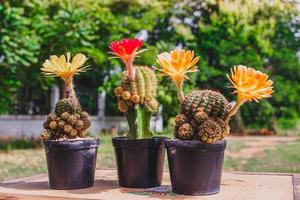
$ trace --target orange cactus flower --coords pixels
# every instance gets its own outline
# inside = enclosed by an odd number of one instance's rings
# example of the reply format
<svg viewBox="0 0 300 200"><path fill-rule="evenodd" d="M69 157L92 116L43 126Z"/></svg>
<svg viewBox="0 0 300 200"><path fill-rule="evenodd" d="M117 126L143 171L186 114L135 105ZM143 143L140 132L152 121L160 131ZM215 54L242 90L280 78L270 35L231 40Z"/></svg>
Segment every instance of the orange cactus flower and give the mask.
<svg viewBox="0 0 300 200"><path fill-rule="evenodd" d="M228 113L227 118L229 120L231 116L235 114L240 106L244 103L248 101L252 101L253 100L257 102L261 99L264 98L269 98L273 92L273 82L270 80L268 80L268 75L252 68L241 65L238 65L231 69L231 76L227 75L228 78L232 84L231 88L235 88L234 94L235 93L236 93L238 98L237 97L237 102L235 104Z"/></svg>
<svg viewBox="0 0 300 200"><path fill-rule="evenodd" d="M50 59L48 59L43 63L43 67L41 69L42 73L46 76L53 77L59 77L61 78L67 83L71 82L74 75L87 71L90 68L87 66L83 66L87 58L85 55L80 53L75 55L71 61L71 54L67 52L67 56L62 55L59 57L55 55L50 56Z"/></svg>
<svg viewBox="0 0 300 200"><path fill-rule="evenodd" d="M109 47L110 48L112 52L111 53L117 57L119 57L125 64L127 68L129 75L130 79L132 80L134 79L134 75L133 62L135 57L140 53L144 51L145 50L138 51L139 47L140 49L143 44L143 41L138 39L134 39L130 38L131 39L123 39L120 41L115 41L110 44Z"/></svg>
<svg viewBox="0 0 300 200"><path fill-rule="evenodd" d="M268 80L268 75L252 68L248 68L248 67L242 65L238 65L233 68L233 71L231 68L231 76L230 78L228 74L228 79L229 79L233 86L230 87L236 88L235 89L234 93L237 93L239 99L245 101L251 101L253 100L257 102L261 99L270 97L273 92L273 85L272 87L273 82L270 80Z"/></svg>
<svg viewBox="0 0 300 200"><path fill-rule="evenodd" d="M173 81L177 88L180 101L184 100L183 90L182 92L183 81L190 78L187 75L187 73L196 72L198 71L197 67L195 66L199 59L199 57L194 57L194 51L186 50L182 49L181 51L177 49L170 52L171 53L166 52L162 53L157 56L157 63L163 68L161 69L156 69L158 70L164 75L169 76Z"/></svg>

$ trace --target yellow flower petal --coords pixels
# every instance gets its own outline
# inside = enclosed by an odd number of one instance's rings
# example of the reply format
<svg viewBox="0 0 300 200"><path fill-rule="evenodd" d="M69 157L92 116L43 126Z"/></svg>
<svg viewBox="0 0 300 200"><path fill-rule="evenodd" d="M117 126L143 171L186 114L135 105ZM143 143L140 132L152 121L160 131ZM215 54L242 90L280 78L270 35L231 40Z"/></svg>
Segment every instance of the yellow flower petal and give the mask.
<svg viewBox="0 0 300 200"><path fill-rule="evenodd" d="M61 78L65 81L67 82L71 80L71 79L75 74L79 74L80 72L84 72L89 69L88 68L87 66L83 66L87 59L85 55L80 53L75 55L71 62L71 54L67 52L67 56L66 58L63 54L59 57L55 56L57 55L50 56L50 58L45 61L41 70L44 75L49 77L53 77L57 76Z"/></svg>

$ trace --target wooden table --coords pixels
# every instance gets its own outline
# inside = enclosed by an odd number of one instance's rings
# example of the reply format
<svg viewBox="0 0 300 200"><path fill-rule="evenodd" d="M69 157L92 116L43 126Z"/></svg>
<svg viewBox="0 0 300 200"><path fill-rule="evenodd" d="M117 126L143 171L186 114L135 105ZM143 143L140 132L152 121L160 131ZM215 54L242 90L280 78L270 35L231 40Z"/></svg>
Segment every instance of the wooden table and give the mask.
<svg viewBox="0 0 300 200"><path fill-rule="evenodd" d="M87 189L71 190L52 190L48 188L48 178L46 174L39 175L15 180L2 182L0 185L0 199L6 199L13 200L15 199L30 200L76 199L126 200L149 199L153 200L158 199L193 199L211 199L216 200L220 199L227 200L290 200L294 199L300 200L300 176L293 174L255 173L247 173L239 172L233 173L223 172L221 191L219 194L208 196L184 196L171 193L171 190L168 171L164 173L163 184L159 187L147 189L131 189L118 187L117 179L115 170L97 170L96 175L95 186Z"/></svg>

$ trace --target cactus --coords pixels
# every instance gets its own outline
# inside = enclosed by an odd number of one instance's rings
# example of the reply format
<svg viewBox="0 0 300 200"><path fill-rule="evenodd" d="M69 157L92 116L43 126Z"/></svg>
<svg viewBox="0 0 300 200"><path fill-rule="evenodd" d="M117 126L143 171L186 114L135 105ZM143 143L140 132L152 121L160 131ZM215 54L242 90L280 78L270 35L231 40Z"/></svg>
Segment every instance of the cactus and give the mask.
<svg viewBox="0 0 300 200"><path fill-rule="evenodd" d="M65 112L72 114L74 113L78 113L82 111L80 104L76 101L78 100L74 101L73 99L69 98L62 98L64 99L60 99L56 104L55 109L55 113L56 115L60 115Z"/></svg>
<svg viewBox="0 0 300 200"><path fill-rule="evenodd" d="M134 81L130 81L128 71L123 71L121 81L121 85L115 89L115 93L118 98L118 105L120 112L127 112L130 107L134 107L137 104L142 104L146 106L152 113L156 112L158 108L158 104L155 98L156 94L157 86L157 80L155 74L153 70L146 66L137 66L135 69L135 76Z"/></svg>
<svg viewBox="0 0 300 200"><path fill-rule="evenodd" d="M43 140L48 139L58 139L60 138L69 139L83 136L82 132L85 132L88 127L89 127L91 123L86 112L82 111L81 107L75 96L61 99L56 103L55 109L55 113L50 113L48 116L46 121L44 125L45 130L42 132L41 137ZM79 135L78 131L82 131Z"/></svg>
<svg viewBox="0 0 300 200"><path fill-rule="evenodd" d="M91 122L87 113L83 111L76 115L75 112L76 108L75 106L79 106L75 105L71 108L68 107L69 112L65 110L64 111L63 113L59 112L55 114L54 113L50 113L47 118L46 122L44 124L44 129L41 135L42 140L49 139L57 139L62 138L69 139L79 137L84 137L85 135L86 130L88 129L91 124ZM61 106L61 103L56 105ZM70 101L65 101L68 102ZM60 113L62 114L57 114Z"/></svg>
<svg viewBox="0 0 300 200"><path fill-rule="evenodd" d="M69 139L86 136L86 130L90 127L91 123L88 113L82 110L81 106L76 97L73 84L73 76L77 74L86 70L88 68L82 66L87 58L82 54L77 54L70 63L70 54L67 54L67 61L64 56L61 56L58 63L56 56L51 56L49 61L47 59L43 66L42 70L46 75L55 76L59 76L64 80L65 84L65 89L64 98L60 99L56 104L55 109L55 113L50 113L47 118L43 125L44 129L41 135L41 140L53 140L62 138L65 139Z"/></svg>
<svg viewBox="0 0 300 200"><path fill-rule="evenodd" d="M229 104L225 97L221 94L218 92L210 90L195 90L187 95L181 104L181 112L186 115L192 117L197 112L198 108L201 108L207 115L212 117L214 118L218 118L225 119L226 116L229 110Z"/></svg>
<svg viewBox="0 0 300 200"><path fill-rule="evenodd" d="M127 69L123 71L121 78L121 84L115 90L115 94L117 98L117 105L120 112L124 113L128 122L129 126L129 131L128 138L134 139L141 138L147 138L152 137L152 133L150 129L150 123L152 114L156 112L158 109L159 104L155 98L157 89L157 79L155 74L153 70L146 66L134 66L133 63L135 56L144 50L137 51L143 45L143 41L136 39L122 39L124 40L112 42L109 47L112 51L111 53L116 56L120 58L124 63Z"/></svg>
<svg viewBox="0 0 300 200"><path fill-rule="evenodd" d="M196 90L188 94L181 103L181 114L177 116L175 122L176 124L174 132L174 137L185 140L189 140L194 138L199 139L203 142L208 143L214 143L219 140L222 140L225 136L229 134L229 128L228 121L225 120L228 113L230 109L230 105L226 99L223 95L215 91L209 90Z"/></svg>
<svg viewBox="0 0 300 200"><path fill-rule="evenodd" d="M189 79L187 75L189 73L198 71L196 66L195 66L199 59L199 57L194 58L194 51L189 51L176 49L170 52L166 52L162 53L157 56L157 62L161 68L159 70L162 74L170 77L177 89L178 97L180 102L181 114L177 115L175 121L174 136L179 139L186 140L199 140L205 143L211 144L223 139L227 135L229 134L229 120L237 111L241 105L248 101L257 101L263 98L269 98L273 92L273 82L267 78L269 76L252 68L240 65L234 67L231 71L231 76L227 75L237 95L237 101L233 104L228 102L224 96L218 92L210 90L197 90L192 92L185 96L183 92L183 81Z"/></svg>
<svg viewBox="0 0 300 200"><path fill-rule="evenodd" d="M159 106L157 100L155 99L157 87L157 81L156 76L153 70L146 66L136 66L134 69L135 75L133 81L131 81L129 76L128 71L123 71L121 79L121 85L115 89L115 94L118 100L118 107L119 111L124 113L128 121L130 130L129 131L129 138L147 137L151 137L150 128L150 122L152 114L156 112Z"/></svg>

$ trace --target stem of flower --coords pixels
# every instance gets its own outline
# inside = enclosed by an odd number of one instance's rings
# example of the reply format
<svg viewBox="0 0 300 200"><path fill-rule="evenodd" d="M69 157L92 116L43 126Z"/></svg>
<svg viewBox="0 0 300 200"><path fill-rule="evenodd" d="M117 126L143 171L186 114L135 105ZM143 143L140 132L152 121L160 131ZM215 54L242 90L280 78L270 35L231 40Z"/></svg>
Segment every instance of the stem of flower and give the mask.
<svg viewBox="0 0 300 200"><path fill-rule="evenodd" d="M185 98L183 91L183 80L179 80L181 81L175 81L175 83L177 90L179 101L182 102Z"/></svg>
<svg viewBox="0 0 300 200"><path fill-rule="evenodd" d="M126 63L126 67L128 71L129 77L130 80L133 81L134 81L134 68L133 63L134 62L130 61Z"/></svg>
<svg viewBox="0 0 300 200"><path fill-rule="evenodd" d="M240 106L246 102L247 101L243 99L239 99L239 97L237 101L235 104L228 113L226 117L226 121L229 121L232 116L237 112Z"/></svg>
<svg viewBox="0 0 300 200"><path fill-rule="evenodd" d="M77 101L77 99L75 94L73 82L73 78L69 78L71 79L65 81L65 87L64 98L70 98L74 100L76 103Z"/></svg>

